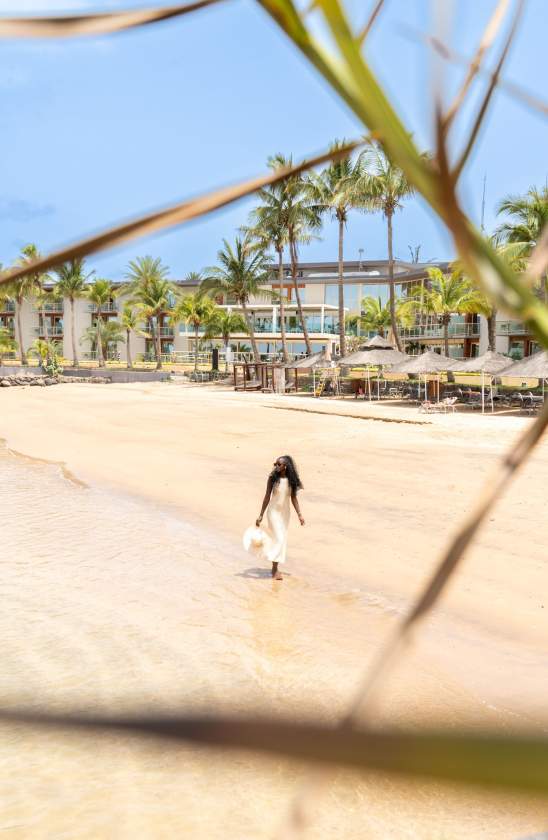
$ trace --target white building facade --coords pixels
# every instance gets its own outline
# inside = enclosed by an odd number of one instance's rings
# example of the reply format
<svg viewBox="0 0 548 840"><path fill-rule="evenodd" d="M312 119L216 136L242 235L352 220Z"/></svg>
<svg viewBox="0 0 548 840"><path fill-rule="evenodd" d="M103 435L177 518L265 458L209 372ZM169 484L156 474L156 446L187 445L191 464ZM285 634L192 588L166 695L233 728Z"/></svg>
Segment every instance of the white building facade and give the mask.
<svg viewBox="0 0 548 840"><path fill-rule="evenodd" d="M20 313L24 349L28 350L37 338L57 340L64 358L72 360L72 316L74 320L77 350L81 363L96 358L96 349L83 337L97 316L96 307L85 299L75 300L73 313L69 300L50 301L42 311L33 300L24 301ZM313 352L324 348L336 356L339 348L338 285L337 263L300 263L297 272L297 283ZM388 261L345 262L343 272L345 315L360 313L362 298L369 297L380 298L382 305L389 300ZM269 300L266 294L249 301L248 307L260 353L266 358L275 358L281 351L280 304ZM482 316L454 316L449 327L449 355L459 358L477 355L487 350L487 322ZM164 360L174 362L195 351L195 328L183 323L173 323L168 310L158 318L154 326L160 333L161 350ZM414 326L400 329L404 349L410 353L418 353L425 349L434 349L443 352L443 329L433 317L422 317ZM522 324L499 316L497 323L497 350L518 357L530 355L538 347ZM284 266L285 327L289 353L293 356L304 354L306 349L289 265ZM397 297L404 297L413 286L426 279L432 264L410 263L396 260L394 269ZM130 339L132 360L136 362L155 357L152 337L131 332ZM16 325L16 304L12 301L0 303L0 327L6 328L19 343ZM118 320L128 296L121 293L101 308L101 317L105 320ZM231 335L231 350L236 353L250 352L250 339L246 333ZM121 342L109 347L108 356L123 361L127 360L127 345ZM181 295L197 292L197 284L186 281L172 281ZM220 340L204 342L204 329L199 331L199 350L221 345ZM236 302L221 297L216 298L218 306L241 312ZM277 269L273 268L272 281L264 290L279 292ZM438 263L441 270L447 270L447 263Z"/></svg>

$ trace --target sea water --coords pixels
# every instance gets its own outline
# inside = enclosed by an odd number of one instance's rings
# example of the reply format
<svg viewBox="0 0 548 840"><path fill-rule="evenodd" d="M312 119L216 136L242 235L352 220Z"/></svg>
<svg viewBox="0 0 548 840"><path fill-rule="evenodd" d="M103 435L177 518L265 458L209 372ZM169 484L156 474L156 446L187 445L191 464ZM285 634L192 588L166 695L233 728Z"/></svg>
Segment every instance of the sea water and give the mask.
<svg viewBox="0 0 548 840"><path fill-rule="evenodd" d="M214 712L306 716L333 724L342 716L361 679L365 664L404 608L346 582L341 568L334 578L306 578L290 567L282 584L272 583L268 572L243 553L238 539L225 540L148 501L84 485L60 467L17 456L0 448L1 698L3 705L53 711L76 710L116 714L127 712ZM281 760L140 741L128 735L93 736L21 726L0 727L0 829L6 838L192 838L252 840L273 836L294 794L308 776L306 767ZM330 838L502 837L517 821L508 800L503 813L495 801L427 787L340 773L315 804L311 836Z"/></svg>

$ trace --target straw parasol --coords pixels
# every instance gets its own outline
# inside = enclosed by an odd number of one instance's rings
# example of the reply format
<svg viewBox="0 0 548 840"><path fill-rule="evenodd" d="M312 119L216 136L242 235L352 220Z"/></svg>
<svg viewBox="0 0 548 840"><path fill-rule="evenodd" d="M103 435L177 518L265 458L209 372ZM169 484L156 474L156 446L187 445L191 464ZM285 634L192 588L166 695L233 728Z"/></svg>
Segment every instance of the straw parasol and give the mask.
<svg viewBox="0 0 548 840"><path fill-rule="evenodd" d="M548 378L548 351L541 351L517 362L510 363L505 370L499 371L500 375L511 377L528 377L540 379L544 379Z"/></svg>
<svg viewBox="0 0 548 840"><path fill-rule="evenodd" d="M297 361L289 362L283 366L287 369L295 369L299 370L303 369L307 370L315 367L316 366L323 366L331 361L328 357L326 353L322 351L311 355Z"/></svg>
<svg viewBox="0 0 548 840"><path fill-rule="evenodd" d="M542 384L542 394L544 398L545 382L548 378L548 351L540 351L522 360L509 365L507 368L499 372L499 376L520 378L527 377L535 378L540 380Z"/></svg>
<svg viewBox="0 0 548 840"><path fill-rule="evenodd" d="M375 335L365 343L364 348L378 348L393 349L393 345L390 341L383 337L379 335Z"/></svg>
<svg viewBox="0 0 548 840"><path fill-rule="evenodd" d="M369 371L370 367L382 368L386 366L392 366L400 363L410 358L406 354L396 350L393 347L387 340L377 335L368 341L360 350L342 358L339 362L340 366L357 367L365 367L367 370L368 388L369 398L371 401L371 389ZM378 381L378 396L380 396L380 384Z"/></svg>
<svg viewBox="0 0 548 840"><path fill-rule="evenodd" d="M430 374L438 374L438 397L439 395L439 374L444 372L458 370L458 364L456 360L432 351L427 351L417 356L411 357L407 360L397 365L392 369L391 373L414 374L420 377L421 375L425 377L425 399L427 399L426 376Z"/></svg>
<svg viewBox="0 0 548 840"><path fill-rule="evenodd" d="M468 359L462 362L458 361L458 371L466 373L482 373L482 414L485 410L485 397L484 393L485 373L490 377L490 392L491 410L494 411L493 388L493 377L501 372L504 368L508 367L509 361L508 357L498 352L489 350L480 356Z"/></svg>
<svg viewBox="0 0 548 840"><path fill-rule="evenodd" d="M454 369L460 372L481 373L485 373L494 375L499 373L510 364L509 358L501 353L489 350L480 356L464 360L464 361L457 360L457 367Z"/></svg>

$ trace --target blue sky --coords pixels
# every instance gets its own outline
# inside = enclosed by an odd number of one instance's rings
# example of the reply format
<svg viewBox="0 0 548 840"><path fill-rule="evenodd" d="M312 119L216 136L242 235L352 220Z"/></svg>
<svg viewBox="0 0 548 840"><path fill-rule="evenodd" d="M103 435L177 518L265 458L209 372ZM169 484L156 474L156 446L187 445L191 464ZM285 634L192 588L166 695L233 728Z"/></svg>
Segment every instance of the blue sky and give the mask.
<svg viewBox="0 0 548 840"><path fill-rule="evenodd" d="M114 36L70 41L5 41L0 56L0 144L3 167L0 189L0 261L9 265L25 242L35 241L43 252L117 221L262 172L268 155L281 151L297 158L324 148L335 138L359 136L361 127L252 0L231 0L213 9L156 26ZM494 104L462 183L463 200L472 217L479 221L483 175L487 174L486 229L495 225L494 205L503 196L545 182L548 173L546 125L542 118L500 92L495 95ZM421 147L430 147L432 78L440 73L427 49L409 30L432 31L431 0L388 0L368 41L368 58ZM162 236L135 241L126 247L90 259L90 264L102 277L121 278L129 259L149 253L162 258L176 278L213 263L223 237L231 239L253 205L252 199ZM548 30L547 0L530 0L503 75L542 95L545 75L545 35ZM410 245L422 244L421 259L443 259L453 256L451 240L420 199L412 199L395 220L395 254L405 259ZM492 0L440 0L455 49L470 56L496 2ZM385 224L380 216L354 214L349 221L345 248L348 259L358 259L362 247L365 260L386 257ZM0 0L0 14L119 9L147 5L137 0L88 3L77 0ZM301 251L302 260L336 260L336 230L327 222L322 240ZM373 0L346 0L357 22L364 19ZM452 91L463 71L450 69L445 83ZM464 121L455 136L456 148L464 127Z"/></svg>

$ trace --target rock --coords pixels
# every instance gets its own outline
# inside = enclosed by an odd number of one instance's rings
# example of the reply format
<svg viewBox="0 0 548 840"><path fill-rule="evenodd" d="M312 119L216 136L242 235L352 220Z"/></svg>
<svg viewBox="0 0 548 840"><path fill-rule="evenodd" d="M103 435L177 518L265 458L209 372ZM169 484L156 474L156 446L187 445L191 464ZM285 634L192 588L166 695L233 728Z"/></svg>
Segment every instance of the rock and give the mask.
<svg viewBox="0 0 548 840"><path fill-rule="evenodd" d="M9 380L5 379L4 379L0 381L0 386L3 387L11 387L11 383Z"/></svg>
<svg viewBox="0 0 548 840"><path fill-rule="evenodd" d="M46 386L56 385L57 383L57 378L55 377L46 377L44 381Z"/></svg>

